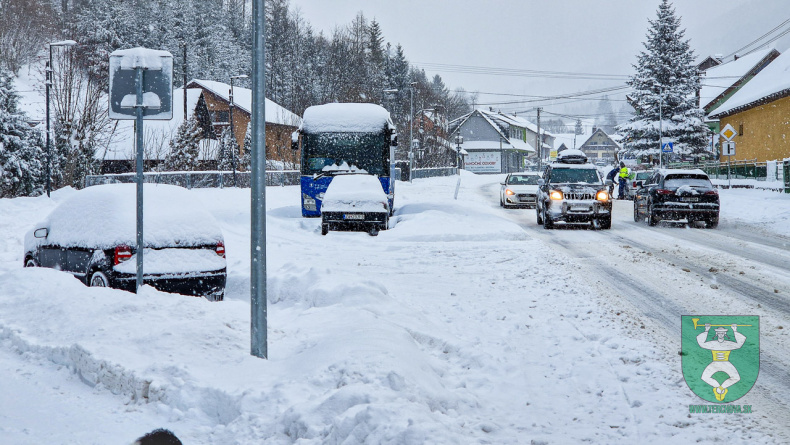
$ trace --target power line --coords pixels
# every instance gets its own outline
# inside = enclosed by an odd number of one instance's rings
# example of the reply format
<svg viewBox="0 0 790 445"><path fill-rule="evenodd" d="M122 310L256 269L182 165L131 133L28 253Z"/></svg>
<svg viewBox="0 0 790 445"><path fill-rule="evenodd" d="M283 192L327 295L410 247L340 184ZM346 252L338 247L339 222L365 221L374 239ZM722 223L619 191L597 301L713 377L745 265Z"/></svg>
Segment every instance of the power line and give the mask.
<svg viewBox="0 0 790 445"><path fill-rule="evenodd" d="M746 45L731 53L723 58L728 58L737 54L741 51L746 49L753 45L774 32L783 26L790 22L790 18L789 18L783 22L779 25L774 28ZM765 44L771 43L770 41ZM765 45L764 43L761 47ZM752 52L746 53L748 54Z"/></svg>
<svg viewBox="0 0 790 445"><path fill-rule="evenodd" d="M549 71L520 69L475 66L431 63L415 62L414 65L433 71L471 74L504 76L523 77L534 77L558 79L601 80L626 80L630 77L626 75L579 72Z"/></svg>

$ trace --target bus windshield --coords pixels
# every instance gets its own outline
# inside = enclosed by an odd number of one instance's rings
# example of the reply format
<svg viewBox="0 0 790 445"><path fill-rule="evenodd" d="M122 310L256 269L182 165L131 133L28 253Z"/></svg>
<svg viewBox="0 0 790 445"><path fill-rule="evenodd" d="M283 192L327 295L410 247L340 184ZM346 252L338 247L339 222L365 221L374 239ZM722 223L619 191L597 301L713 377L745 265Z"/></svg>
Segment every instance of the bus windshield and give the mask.
<svg viewBox="0 0 790 445"><path fill-rule="evenodd" d="M302 144L302 174L308 175L325 173L337 170L346 164L350 168L362 169L371 175L388 176L389 162L389 136L383 133L334 133L304 134Z"/></svg>

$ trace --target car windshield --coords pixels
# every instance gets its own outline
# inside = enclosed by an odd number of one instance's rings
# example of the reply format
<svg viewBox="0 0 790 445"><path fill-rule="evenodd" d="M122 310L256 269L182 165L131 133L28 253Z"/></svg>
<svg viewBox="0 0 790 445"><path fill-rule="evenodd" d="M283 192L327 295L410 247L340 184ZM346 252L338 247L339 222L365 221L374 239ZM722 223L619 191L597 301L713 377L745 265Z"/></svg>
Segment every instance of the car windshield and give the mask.
<svg viewBox="0 0 790 445"><path fill-rule="evenodd" d="M514 175L509 178L507 182L508 185L537 185L538 177L535 175Z"/></svg>
<svg viewBox="0 0 790 445"><path fill-rule="evenodd" d="M650 172L638 172L636 175L635 179L638 180L647 180L649 177L650 176Z"/></svg>
<svg viewBox="0 0 790 445"><path fill-rule="evenodd" d="M712 185L710 181L707 177L696 175L673 175L666 178L664 182L664 188L678 188L682 186L687 186L703 188L712 188Z"/></svg>
<svg viewBox="0 0 790 445"><path fill-rule="evenodd" d="M574 183L597 184L601 182L597 170L590 168L554 168L551 173L550 183Z"/></svg>

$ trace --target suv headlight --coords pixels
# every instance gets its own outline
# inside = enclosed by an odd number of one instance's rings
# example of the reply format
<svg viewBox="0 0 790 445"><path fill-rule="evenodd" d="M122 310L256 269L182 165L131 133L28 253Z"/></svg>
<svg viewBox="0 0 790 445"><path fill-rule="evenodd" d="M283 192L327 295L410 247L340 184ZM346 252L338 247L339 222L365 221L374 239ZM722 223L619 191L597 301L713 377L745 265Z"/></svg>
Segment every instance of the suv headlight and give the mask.
<svg viewBox="0 0 790 445"><path fill-rule="evenodd" d="M607 191L599 191L596 195L596 199L599 201L608 201L609 199L609 195Z"/></svg>
<svg viewBox="0 0 790 445"><path fill-rule="evenodd" d="M557 190L552 190L549 195L550 199L552 200L556 200L558 201L563 199L563 194L561 191Z"/></svg>

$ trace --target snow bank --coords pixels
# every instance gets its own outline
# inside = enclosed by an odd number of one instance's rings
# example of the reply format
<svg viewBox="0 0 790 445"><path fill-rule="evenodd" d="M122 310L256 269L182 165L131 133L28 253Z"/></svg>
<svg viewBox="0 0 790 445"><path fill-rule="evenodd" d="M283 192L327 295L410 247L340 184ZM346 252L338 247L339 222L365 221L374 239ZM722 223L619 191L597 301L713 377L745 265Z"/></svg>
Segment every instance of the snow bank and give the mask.
<svg viewBox="0 0 790 445"><path fill-rule="evenodd" d="M94 246L103 249L125 244L132 246L136 244L136 184L110 184L90 187L74 193L63 202L42 222L33 228L47 227L49 231L47 242L63 246ZM205 210L205 205L186 189L169 185L144 184L144 234L146 246L153 247L189 246L212 245L223 239L221 230L214 217ZM36 241L31 232L26 238L25 247L29 251Z"/></svg>
<svg viewBox="0 0 790 445"><path fill-rule="evenodd" d="M303 131L307 133L333 132L338 133L347 132L360 133L381 131L387 128L394 128L391 122L389 112L379 105L363 103L331 103L323 105L309 107L305 110L302 127Z"/></svg>

